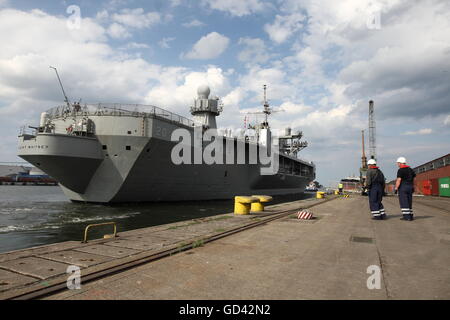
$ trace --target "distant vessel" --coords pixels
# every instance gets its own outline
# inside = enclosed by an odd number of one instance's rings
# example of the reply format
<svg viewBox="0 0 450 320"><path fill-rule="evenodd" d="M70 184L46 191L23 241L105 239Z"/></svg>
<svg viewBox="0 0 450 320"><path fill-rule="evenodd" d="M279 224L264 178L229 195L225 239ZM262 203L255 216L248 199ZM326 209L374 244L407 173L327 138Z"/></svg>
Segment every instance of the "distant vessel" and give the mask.
<svg viewBox="0 0 450 320"><path fill-rule="evenodd" d="M352 192L360 192L361 190L361 181L360 177L354 176L350 176L340 180L340 182L343 186L343 190L345 191Z"/></svg>
<svg viewBox="0 0 450 320"><path fill-rule="evenodd" d="M272 175L261 175L261 164L176 164L171 160L171 153L176 143L170 139L175 129L182 128L193 134L196 127L203 130L216 128L216 117L223 111L218 97L209 98L210 90L206 85L198 88L198 97L191 108L193 121L155 106L146 106L115 104L82 105L78 103L70 104L66 97L66 105L57 107L41 114L40 126L32 128L33 132L23 129L19 137L18 155L57 180L68 198L73 201L103 203L168 201L223 199L229 199L236 195L267 194L271 195L301 193L307 184L315 178L315 164L299 159L296 154L308 144L300 140L302 133L291 134L291 129L286 130L285 135L279 138L279 148L276 152L279 162L279 171ZM224 144L228 140L235 149L238 142L245 143L246 160L251 146L266 147L272 134L266 117L272 112L265 98L264 105L265 121L253 129L254 134L234 138L225 133ZM207 146L203 142L202 151Z"/></svg>

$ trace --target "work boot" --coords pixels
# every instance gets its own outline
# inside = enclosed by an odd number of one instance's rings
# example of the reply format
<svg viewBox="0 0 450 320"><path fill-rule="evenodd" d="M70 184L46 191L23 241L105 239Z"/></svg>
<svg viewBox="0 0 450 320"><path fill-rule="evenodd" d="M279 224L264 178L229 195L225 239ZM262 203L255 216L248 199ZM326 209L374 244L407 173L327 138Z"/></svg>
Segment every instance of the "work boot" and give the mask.
<svg viewBox="0 0 450 320"><path fill-rule="evenodd" d="M382 220L382 217L380 216L374 216L373 215L372 220Z"/></svg>
<svg viewBox="0 0 450 320"><path fill-rule="evenodd" d="M408 221L412 221L413 220L410 214L404 214L402 218L400 220Z"/></svg>

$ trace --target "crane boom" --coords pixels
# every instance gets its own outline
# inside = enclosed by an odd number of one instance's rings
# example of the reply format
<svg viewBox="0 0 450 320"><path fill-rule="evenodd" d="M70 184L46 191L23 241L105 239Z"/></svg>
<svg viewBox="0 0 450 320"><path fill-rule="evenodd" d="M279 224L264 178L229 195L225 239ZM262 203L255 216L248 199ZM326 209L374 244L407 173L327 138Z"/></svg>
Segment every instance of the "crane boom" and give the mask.
<svg viewBox="0 0 450 320"><path fill-rule="evenodd" d="M371 101L369 101L369 154L371 159L375 159L376 161L376 125L374 111L374 103L371 99Z"/></svg>
<svg viewBox="0 0 450 320"><path fill-rule="evenodd" d="M70 107L70 103L68 99L63 86L57 70L55 67L50 66L50 68L55 70L57 77L63 93L65 100L64 100L66 103L68 107Z"/></svg>

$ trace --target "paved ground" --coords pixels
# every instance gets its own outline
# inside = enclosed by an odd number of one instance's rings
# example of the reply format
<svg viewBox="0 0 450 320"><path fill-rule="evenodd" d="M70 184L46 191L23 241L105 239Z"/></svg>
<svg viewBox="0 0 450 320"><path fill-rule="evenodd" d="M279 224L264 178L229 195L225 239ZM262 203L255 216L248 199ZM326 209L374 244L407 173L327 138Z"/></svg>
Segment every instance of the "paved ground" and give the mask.
<svg viewBox="0 0 450 320"><path fill-rule="evenodd" d="M270 220L284 216L296 211L300 208L308 208L332 200L336 196L332 196L327 199L318 199L310 198L272 205L267 207L265 212L259 212L248 215L235 215L231 213L139 229L122 232L115 238L93 240L86 243L71 241L14 251L0 254L0 299L10 299L15 298L28 299L36 297L44 292L55 291L67 288L68 270L74 266L80 267L84 280L91 279L110 274L113 268L116 272L125 270L133 265L149 262L157 257L168 256L209 241L211 238L222 237L226 234L249 225L266 223Z"/></svg>
<svg viewBox="0 0 450 320"><path fill-rule="evenodd" d="M65 291L46 299L450 299L450 199L433 199L413 198L416 220L412 222L400 221L398 202L396 197L385 198L384 202L389 219L384 221L374 221L370 219L367 198L357 196L335 200L319 205L312 210L319 219L310 222L289 218L275 221L207 244L203 246L83 285L81 290ZM381 271L381 288L369 290L367 286L367 268L372 265L379 266Z"/></svg>

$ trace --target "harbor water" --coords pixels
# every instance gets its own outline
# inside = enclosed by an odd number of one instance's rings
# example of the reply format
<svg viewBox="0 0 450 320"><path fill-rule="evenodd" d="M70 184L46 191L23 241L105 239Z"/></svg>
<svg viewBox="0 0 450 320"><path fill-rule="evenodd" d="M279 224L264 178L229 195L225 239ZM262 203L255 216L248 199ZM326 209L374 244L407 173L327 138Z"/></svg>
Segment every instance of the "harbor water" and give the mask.
<svg viewBox="0 0 450 320"><path fill-rule="evenodd" d="M233 211L233 200L160 203L134 204L125 204L109 206L94 204L73 203L68 200L58 186L11 186L1 185L0 190L0 253L37 246L66 241L81 241L85 227L90 224L113 221L117 223L118 232L216 215ZM282 196L276 197L273 203L296 200L311 197L311 194L297 194L299 195ZM103 234L111 232L112 226L90 231L90 238L100 238Z"/></svg>

